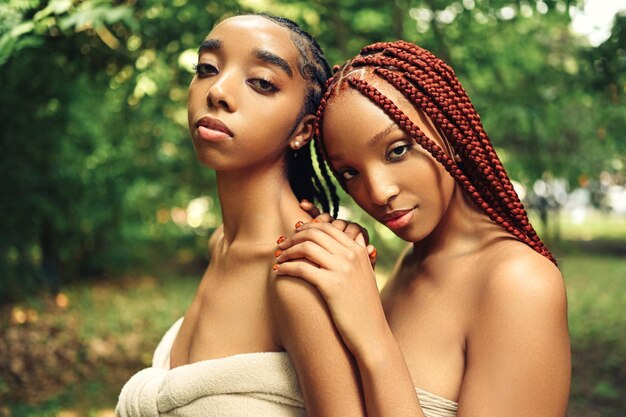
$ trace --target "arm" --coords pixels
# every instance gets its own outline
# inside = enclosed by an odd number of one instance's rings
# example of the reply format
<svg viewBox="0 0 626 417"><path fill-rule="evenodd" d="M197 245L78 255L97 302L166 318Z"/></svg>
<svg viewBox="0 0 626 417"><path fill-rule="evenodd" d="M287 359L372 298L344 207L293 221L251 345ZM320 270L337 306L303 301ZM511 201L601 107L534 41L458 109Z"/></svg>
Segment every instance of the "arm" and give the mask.
<svg viewBox="0 0 626 417"><path fill-rule="evenodd" d="M304 281L286 276L282 276L270 282L270 294L276 331L279 342L289 354L295 368L298 380L304 399L307 415L311 417L336 417L365 416L364 409L356 367L352 357L341 340L323 300L315 289Z"/></svg>
<svg viewBox="0 0 626 417"><path fill-rule="evenodd" d="M359 244L329 223L309 223L299 228L299 232L279 245L283 251L277 259L279 276L298 277L303 284L309 283L317 288L326 301L341 337L356 358L363 388L368 416L423 416L411 378L402 355L385 319L369 257L364 246Z"/></svg>
<svg viewBox="0 0 626 417"><path fill-rule="evenodd" d="M501 263L477 290L479 302L473 315L473 325L469 328L467 350L467 365L460 396L458 416L565 416L569 392L570 372L570 350L567 326L567 310L565 289L561 275L554 265L533 253L532 256L517 257L511 261Z"/></svg>

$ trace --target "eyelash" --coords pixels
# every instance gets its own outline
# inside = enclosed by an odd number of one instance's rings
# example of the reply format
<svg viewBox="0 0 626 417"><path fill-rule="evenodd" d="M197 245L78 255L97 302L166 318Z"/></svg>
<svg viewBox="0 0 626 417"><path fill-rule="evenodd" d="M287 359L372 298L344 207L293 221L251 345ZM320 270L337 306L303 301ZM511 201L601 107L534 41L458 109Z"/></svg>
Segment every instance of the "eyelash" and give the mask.
<svg viewBox="0 0 626 417"><path fill-rule="evenodd" d="M217 68L214 66L210 64L206 63L200 63L196 64L193 64L193 70L197 75L198 77L203 78L208 76L210 71L211 72L217 72Z"/></svg>
<svg viewBox="0 0 626 417"><path fill-rule="evenodd" d="M273 93L271 94L278 92L279 90L272 82L264 78L256 78L248 81L249 84L254 88L258 90L262 93ZM263 83L267 83L269 87L269 89L265 89L260 86L255 85L256 82Z"/></svg>
<svg viewBox="0 0 626 417"><path fill-rule="evenodd" d="M389 151L386 156L386 159L391 162L396 162L400 161L404 159L408 153L409 150L413 148L413 143L405 143L400 145L396 146ZM404 149L405 151L400 155L394 156L393 158L392 153L399 149Z"/></svg>
<svg viewBox="0 0 626 417"><path fill-rule="evenodd" d="M407 156L409 151L413 148L414 144L412 143L405 143L394 147L388 152L386 156L386 160L393 163L398 162L402 160ZM352 178L346 178L345 174L351 171L356 173L356 170L352 169L346 169L339 172L341 179L345 182L349 181L355 177L359 173L352 174ZM406 150L400 155L395 157L391 156L394 151L400 149Z"/></svg>
<svg viewBox="0 0 626 417"><path fill-rule="evenodd" d="M265 78L252 78L247 81L248 84L261 93L268 93L272 94L278 92L279 90L271 81ZM206 63L199 63L197 64L193 64L192 68L199 78L205 78L218 72L217 68L214 65ZM260 85L262 83L268 84L264 87L265 86Z"/></svg>
<svg viewBox="0 0 626 417"><path fill-rule="evenodd" d="M347 170L340 171L341 180L345 183L345 182L349 181L354 178L357 174L353 174L351 178L346 178L345 175L347 173L350 171L356 172L356 170L350 169L345 169Z"/></svg>

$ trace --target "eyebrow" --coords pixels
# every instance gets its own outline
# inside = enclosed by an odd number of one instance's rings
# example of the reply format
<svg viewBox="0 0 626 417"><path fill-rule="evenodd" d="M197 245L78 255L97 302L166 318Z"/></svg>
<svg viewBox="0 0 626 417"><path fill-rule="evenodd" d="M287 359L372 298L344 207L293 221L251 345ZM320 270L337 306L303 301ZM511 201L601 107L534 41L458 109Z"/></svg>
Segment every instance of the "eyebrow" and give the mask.
<svg viewBox="0 0 626 417"><path fill-rule="evenodd" d="M252 50L252 56L262 61L276 66L282 70L291 78L293 78L293 70L287 61L279 56L269 51L256 48ZM198 54L205 51L214 51L220 49L222 46L222 42L217 39L205 39L198 49Z"/></svg>
<svg viewBox="0 0 626 417"><path fill-rule="evenodd" d="M217 39L207 39L202 42L202 43L198 49L198 53L200 53L204 51L211 51L219 49L222 45L221 41Z"/></svg>
<svg viewBox="0 0 626 417"><path fill-rule="evenodd" d="M394 122L393 121L390 125L381 131L372 136L367 142L367 146L372 146L376 144L394 130L398 128L398 125Z"/></svg>
<svg viewBox="0 0 626 417"><path fill-rule="evenodd" d="M290 78L293 78L293 72L290 65L286 60L275 54L269 51L254 48L252 52L253 56L262 61L267 63L272 64L283 70Z"/></svg>

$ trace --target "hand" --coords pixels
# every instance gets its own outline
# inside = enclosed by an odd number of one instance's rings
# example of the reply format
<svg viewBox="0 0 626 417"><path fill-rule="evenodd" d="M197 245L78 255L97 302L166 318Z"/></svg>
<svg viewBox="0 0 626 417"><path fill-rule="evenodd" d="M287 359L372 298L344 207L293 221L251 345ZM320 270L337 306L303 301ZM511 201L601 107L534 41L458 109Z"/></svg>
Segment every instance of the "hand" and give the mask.
<svg viewBox="0 0 626 417"><path fill-rule="evenodd" d="M277 252L275 271L278 276L289 276L302 279L316 287L326 302L339 332L347 347L357 357L370 351L372 345L388 327L382 307L373 269L365 245L354 240L330 223L310 222L299 226L295 234L278 244L281 251Z"/></svg>
<svg viewBox="0 0 626 417"><path fill-rule="evenodd" d="M328 213L322 213L317 206L305 199L300 201L300 207L310 215L314 220L324 223L330 223L339 230L343 232L356 242L366 247L370 260L372 266L375 266L377 259L377 251L375 247L369 243L369 233L365 228L356 223L340 219L335 219Z"/></svg>

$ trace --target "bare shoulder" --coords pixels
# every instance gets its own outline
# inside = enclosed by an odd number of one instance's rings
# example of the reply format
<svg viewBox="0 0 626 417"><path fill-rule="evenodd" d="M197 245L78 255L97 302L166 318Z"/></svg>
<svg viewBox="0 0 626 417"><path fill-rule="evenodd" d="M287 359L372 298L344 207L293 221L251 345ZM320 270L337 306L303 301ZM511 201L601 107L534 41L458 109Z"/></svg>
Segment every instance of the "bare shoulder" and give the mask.
<svg viewBox="0 0 626 417"><path fill-rule="evenodd" d="M567 309L565 285L557 267L541 255L517 242L504 242L484 256L477 268L473 290L474 300L467 337L467 366L459 401L466 415L497 416L505 415L514 416L548 416L565 415L569 390L571 359L567 321ZM486 392L492 400L484 401Z"/></svg>
<svg viewBox="0 0 626 417"><path fill-rule="evenodd" d="M477 284L481 287L479 303L484 307L502 309L526 307L530 309L548 310L557 309L553 311L560 314L566 310L566 292L563 278L556 265L521 242L504 242L487 256L481 267L480 282Z"/></svg>
<svg viewBox="0 0 626 417"><path fill-rule="evenodd" d="M270 280L269 290L273 319L275 325L277 341L288 353L294 365L307 409L307 415L314 416L339 415L344 416L365 416L363 399L359 389L356 364L340 337L325 302L315 287L300 279L282 276Z"/></svg>
<svg viewBox="0 0 626 417"><path fill-rule="evenodd" d="M209 239L208 244L208 251L209 255L212 255L214 249L218 241L223 235L223 224L220 224L214 231Z"/></svg>
<svg viewBox="0 0 626 417"><path fill-rule="evenodd" d="M271 278L269 282L269 291L274 321L277 327L278 338L282 344L288 344L291 339L307 338L309 334L300 330L318 326L324 322L328 325L332 320L327 310L325 302L315 287L303 280L286 276L282 276L278 278Z"/></svg>

